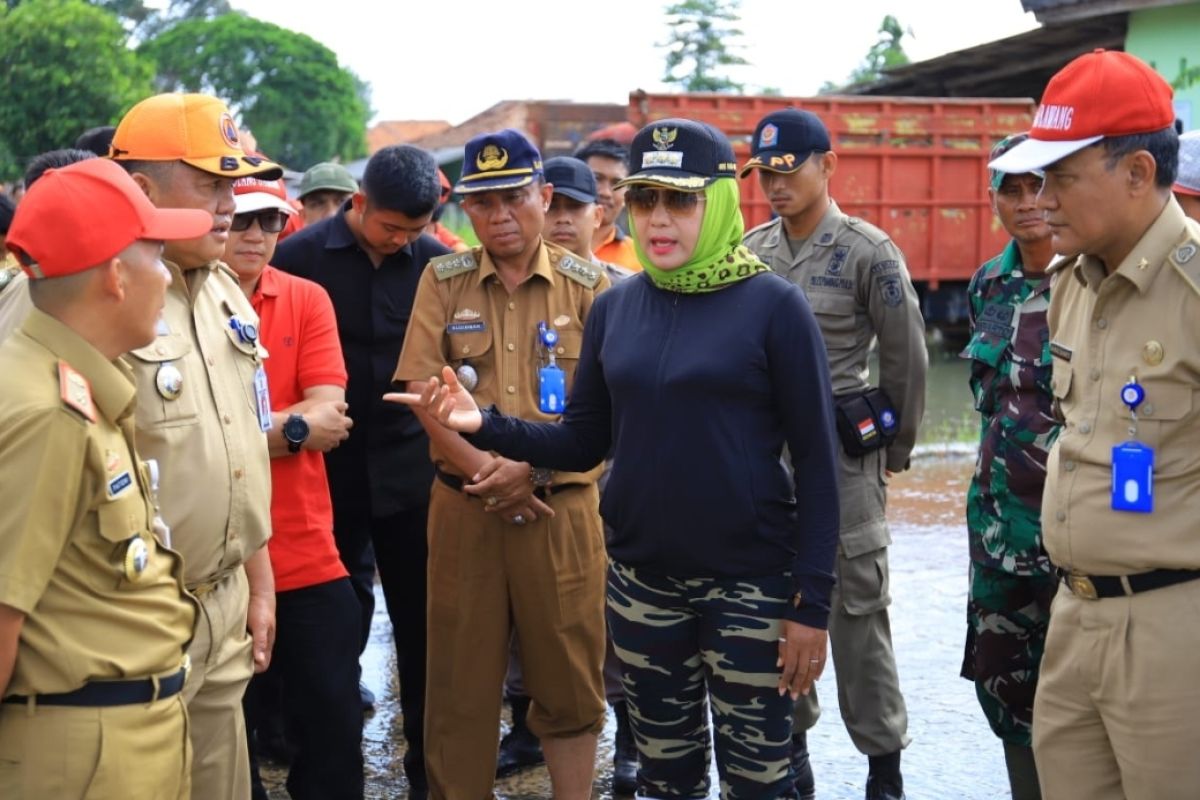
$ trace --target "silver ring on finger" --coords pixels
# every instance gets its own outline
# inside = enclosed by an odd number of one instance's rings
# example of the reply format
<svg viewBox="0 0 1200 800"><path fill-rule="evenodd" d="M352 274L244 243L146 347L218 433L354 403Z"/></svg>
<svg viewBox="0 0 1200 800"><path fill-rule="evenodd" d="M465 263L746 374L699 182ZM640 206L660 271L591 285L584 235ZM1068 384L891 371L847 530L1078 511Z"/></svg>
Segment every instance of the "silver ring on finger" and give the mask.
<svg viewBox="0 0 1200 800"><path fill-rule="evenodd" d="M523 514L518 513L512 518L512 522L517 525L524 525L527 521Z"/></svg>

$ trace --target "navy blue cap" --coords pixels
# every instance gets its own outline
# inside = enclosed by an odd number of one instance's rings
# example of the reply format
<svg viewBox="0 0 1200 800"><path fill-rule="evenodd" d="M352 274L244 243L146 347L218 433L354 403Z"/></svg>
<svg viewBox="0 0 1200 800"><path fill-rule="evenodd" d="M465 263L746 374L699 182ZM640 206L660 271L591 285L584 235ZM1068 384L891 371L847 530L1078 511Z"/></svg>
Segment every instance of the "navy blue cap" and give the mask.
<svg viewBox="0 0 1200 800"><path fill-rule="evenodd" d="M757 168L779 173L790 173L799 169L813 152L826 152L832 150L828 130L819 117L810 111L789 108L767 114L757 125L751 143L751 157L739 173L740 177L746 177L750 170Z"/></svg>
<svg viewBox="0 0 1200 800"><path fill-rule="evenodd" d="M730 144L722 132L709 124L685 119L663 119L644 127L635 135L630 148L630 168L635 171L625 179L617 183L617 187L633 184L655 184L683 190L699 190L722 178L733 178L736 172L736 161Z"/></svg>
<svg viewBox="0 0 1200 800"><path fill-rule="evenodd" d="M594 174L588 165L578 158L563 156L548 159L544 166L545 179L553 186L553 193L564 195L582 203L595 203L597 198L597 187Z"/></svg>
<svg viewBox="0 0 1200 800"><path fill-rule="evenodd" d="M541 155L536 146L519 131L510 128L495 132L483 134L471 139L465 146L463 172L453 191L459 194L524 187L544 174Z"/></svg>

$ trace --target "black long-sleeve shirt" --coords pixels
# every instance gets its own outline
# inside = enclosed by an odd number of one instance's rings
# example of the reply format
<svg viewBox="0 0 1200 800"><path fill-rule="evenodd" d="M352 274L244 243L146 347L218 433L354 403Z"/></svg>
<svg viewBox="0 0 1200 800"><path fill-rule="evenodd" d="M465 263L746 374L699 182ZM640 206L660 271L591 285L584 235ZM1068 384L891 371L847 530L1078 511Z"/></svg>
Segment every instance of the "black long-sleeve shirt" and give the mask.
<svg viewBox="0 0 1200 800"><path fill-rule="evenodd" d="M586 323L580 363L562 424L533 423L490 413L471 443L543 467L579 472L595 465L613 448L613 468L600 509L612 531L607 549L614 560L674 577L752 577L790 573L803 602L787 616L809 626L826 627L838 531L838 493L832 396L824 345L808 303L800 289L768 273L710 293L682 294L659 290L643 273L598 296ZM780 459L786 442L794 467L794 488Z"/></svg>
<svg viewBox="0 0 1200 800"><path fill-rule="evenodd" d="M392 389L393 376L405 336L420 275L431 258L451 252L432 237L423 236L383 260L377 268L359 246L344 218L350 203L337 214L297 232L279 245L272 263L279 268L324 286L333 303L348 377L346 399L354 425L347 440L326 455L332 501L339 516L357 509L378 518L428 504L433 475L428 439L420 423L407 407L383 401L381 396Z"/></svg>

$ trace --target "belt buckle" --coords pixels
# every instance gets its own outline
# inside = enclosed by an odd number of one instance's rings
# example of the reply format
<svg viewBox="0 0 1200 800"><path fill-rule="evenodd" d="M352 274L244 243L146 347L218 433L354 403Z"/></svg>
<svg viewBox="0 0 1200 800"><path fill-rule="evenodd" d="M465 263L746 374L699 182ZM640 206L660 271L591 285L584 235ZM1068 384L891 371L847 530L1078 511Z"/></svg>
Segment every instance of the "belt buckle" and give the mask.
<svg viewBox="0 0 1200 800"><path fill-rule="evenodd" d="M1072 593L1081 598L1087 600L1098 600L1098 595L1094 585L1090 578L1084 575L1073 573L1067 575L1067 582Z"/></svg>

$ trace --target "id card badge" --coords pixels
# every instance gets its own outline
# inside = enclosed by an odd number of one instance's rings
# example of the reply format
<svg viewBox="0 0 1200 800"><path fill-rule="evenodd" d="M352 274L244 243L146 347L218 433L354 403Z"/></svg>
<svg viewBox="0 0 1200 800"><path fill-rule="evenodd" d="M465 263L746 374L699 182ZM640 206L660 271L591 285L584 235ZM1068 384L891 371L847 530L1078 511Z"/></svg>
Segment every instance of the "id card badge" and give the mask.
<svg viewBox="0 0 1200 800"><path fill-rule="evenodd" d="M1140 513L1151 513L1153 509L1153 476L1154 452L1152 448L1138 441L1127 441L1112 447L1112 475L1111 506L1113 510Z"/></svg>
<svg viewBox="0 0 1200 800"><path fill-rule="evenodd" d="M254 376L254 387L260 428L264 433L272 428L272 420L266 372L260 363L256 368Z"/></svg>
<svg viewBox="0 0 1200 800"><path fill-rule="evenodd" d="M566 400L565 372L555 364L550 364L539 369L539 407L542 412L552 414L560 414L564 412Z"/></svg>

